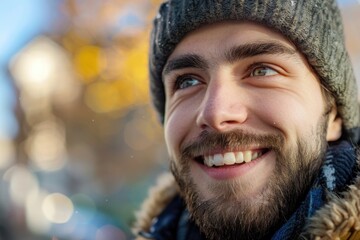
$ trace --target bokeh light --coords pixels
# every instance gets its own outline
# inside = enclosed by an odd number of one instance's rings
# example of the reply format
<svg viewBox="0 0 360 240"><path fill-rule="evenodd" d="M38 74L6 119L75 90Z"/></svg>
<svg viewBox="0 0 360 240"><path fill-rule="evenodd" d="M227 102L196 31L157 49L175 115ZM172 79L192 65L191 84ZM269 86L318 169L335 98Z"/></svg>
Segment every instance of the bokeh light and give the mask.
<svg viewBox="0 0 360 240"><path fill-rule="evenodd" d="M120 92L113 82L96 82L90 85L89 85L85 92L85 101L88 107L94 111L98 113L103 113L115 111L122 108L123 106L127 106L131 105L134 101L134 95L129 92Z"/></svg>
<svg viewBox="0 0 360 240"><path fill-rule="evenodd" d="M87 45L80 48L80 49L76 51L74 59L75 64L75 68L77 71L81 76L85 83L87 83L100 74L106 64L105 59L102 53L102 49L96 46Z"/></svg>
<svg viewBox="0 0 360 240"><path fill-rule="evenodd" d="M61 223L65 223L70 219L74 212L74 207L72 201L66 196L62 194L58 193L54 193L45 197L45 198L42 203L42 210L45 216L50 222L59 224Z"/></svg>
<svg viewBox="0 0 360 240"><path fill-rule="evenodd" d="M26 94L34 98L48 97L52 94L57 84L56 78L61 70L63 63L63 57L64 59L63 50L54 42L46 37L39 37L34 40L13 58L11 65L11 69L13 76L23 91L26 91Z"/></svg>
<svg viewBox="0 0 360 240"><path fill-rule="evenodd" d="M10 196L13 202L19 206L24 206L26 202L27 198L30 194L37 194L39 190L39 184L37 179L33 173L29 171L29 169L22 165L15 165L6 171L4 175L4 179L9 183L9 188Z"/></svg>
<svg viewBox="0 0 360 240"><path fill-rule="evenodd" d="M65 164L66 160L65 143L65 135L63 127L59 121L54 120L52 121L48 121L42 122L35 126L33 132L29 136L26 143L26 149L32 163L37 167L42 170L47 171L53 171L61 169Z"/></svg>
<svg viewBox="0 0 360 240"><path fill-rule="evenodd" d="M41 207L42 207L40 203L42 203L47 195L49 194L44 191L40 191L38 192L31 192L28 196L26 200L25 210L26 220L27 225L31 232L40 234L44 234L48 232L49 231L51 227L51 223L45 216L43 212Z"/></svg>

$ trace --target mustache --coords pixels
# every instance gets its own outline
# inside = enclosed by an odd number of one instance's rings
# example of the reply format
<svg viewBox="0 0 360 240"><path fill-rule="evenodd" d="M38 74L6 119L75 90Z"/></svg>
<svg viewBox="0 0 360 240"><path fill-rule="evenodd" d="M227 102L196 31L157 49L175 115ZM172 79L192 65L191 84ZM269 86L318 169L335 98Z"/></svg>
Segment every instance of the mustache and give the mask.
<svg viewBox="0 0 360 240"><path fill-rule="evenodd" d="M280 152L284 145L285 141L283 135L279 134L258 134L246 132L243 130L238 130L226 132L210 132L205 130L194 140L180 147L180 153L183 159L195 158L201 155L205 155L209 154L216 149L226 150L230 151L234 150L243 149L247 146L257 146L262 147Z"/></svg>

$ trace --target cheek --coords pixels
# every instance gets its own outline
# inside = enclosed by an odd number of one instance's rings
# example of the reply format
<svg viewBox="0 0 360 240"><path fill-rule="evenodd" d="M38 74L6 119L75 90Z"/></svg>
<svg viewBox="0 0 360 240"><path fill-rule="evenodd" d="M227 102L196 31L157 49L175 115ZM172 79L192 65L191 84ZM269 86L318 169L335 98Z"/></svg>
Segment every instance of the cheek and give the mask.
<svg viewBox="0 0 360 240"><path fill-rule="evenodd" d="M279 94L262 95L262 98L255 102L262 103L255 106L257 109L256 111L267 124L276 128L283 132L288 137L293 134L302 135L306 132L310 133L315 125L321 117L324 111L323 100L321 96L313 95L311 98L304 94L303 95L285 94L277 93Z"/></svg>
<svg viewBox="0 0 360 240"><path fill-rule="evenodd" d="M195 124L195 120L193 112L188 109L184 108L181 106L177 106L175 110L170 112L166 114L166 117L164 125L165 140L167 147L168 152L171 157L176 157L179 153L179 149L182 144L189 135L189 133Z"/></svg>
<svg viewBox="0 0 360 240"><path fill-rule="evenodd" d="M168 97L169 101L167 103L165 110L165 120L164 125L165 141L167 146L168 152L172 158L178 156L180 147L185 142L196 137L198 132L196 121L198 110L202 100L201 92L197 92L191 96L181 97Z"/></svg>

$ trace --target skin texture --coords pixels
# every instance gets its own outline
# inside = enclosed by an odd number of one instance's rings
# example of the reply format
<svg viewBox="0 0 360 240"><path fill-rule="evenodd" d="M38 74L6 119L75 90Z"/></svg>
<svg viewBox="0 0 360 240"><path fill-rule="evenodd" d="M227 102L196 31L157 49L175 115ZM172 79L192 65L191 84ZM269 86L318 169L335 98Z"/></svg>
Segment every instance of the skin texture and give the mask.
<svg viewBox="0 0 360 240"><path fill-rule="evenodd" d="M326 150L327 142L337 140L341 134L341 119L337 117L336 108L326 103L317 75L312 70L303 56L297 50L294 45L280 34L262 26L247 22L243 23L225 22L203 27L190 33L179 43L169 58L163 72L163 79L166 93L165 128L165 137L173 171L189 210L196 222L209 239L225 239L224 235L230 239L240 235L244 238L266 237L292 213L304 196L319 168ZM204 156L249 150L261 152L262 156L249 163L239 165L211 168L202 164Z"/></svg>

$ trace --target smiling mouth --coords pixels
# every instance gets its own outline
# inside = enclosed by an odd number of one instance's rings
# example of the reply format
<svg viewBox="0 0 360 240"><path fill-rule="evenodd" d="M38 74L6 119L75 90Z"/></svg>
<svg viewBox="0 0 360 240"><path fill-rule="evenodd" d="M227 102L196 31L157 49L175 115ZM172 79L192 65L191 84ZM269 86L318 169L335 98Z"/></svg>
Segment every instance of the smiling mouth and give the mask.
<svg viewBox="0 0 360 240"><path fill-rule="evenodd" d="M263 155L269 151L269 149L260 149L258 150L251 150L232 152L219 153L217 154L203 156L199 156L195 157L195 161L196 161L201 164L205 165L209 167L213 167L230 166L240 164L248 163L259 158Z"/></svg>

